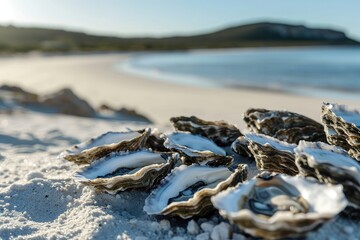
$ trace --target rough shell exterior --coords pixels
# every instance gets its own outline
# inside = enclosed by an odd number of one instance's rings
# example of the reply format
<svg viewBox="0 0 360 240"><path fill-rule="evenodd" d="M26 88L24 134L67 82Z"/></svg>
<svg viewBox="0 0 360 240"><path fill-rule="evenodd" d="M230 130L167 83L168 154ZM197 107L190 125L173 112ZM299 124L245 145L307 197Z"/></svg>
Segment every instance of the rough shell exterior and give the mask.
<svg viewBox="0 0 360 240"><path fill-rule="evenodd" d="M189 117L181 116L179 117L173 117L169 120L173 123L174 128L178 131L184 131L189 132L193 134L200 135L210 139L218 145L221 146L229 146L237 138L242 135L239 129L234 125L232 125L224 121L206 121L193 116Z"/></svg>
<svg viewBox="0 0 360 240"><path fill-rule="evenodd" d="M319 123L309 118L299 114L291 112L285 111L275 111L264 109L257 109L251 108L245 112L244 116L244 120L247 124L248 128L255 133L259 133L267 135L289 143L297 143L301 140L312 141L319 141L326 142L326 136L322 125Z"/></svg>
<svg viewBox="0 0 360 240"><path fill-rule="evenodd" d="M345 196L343 195L341 185L329 185L323 184L300 177L293 177L280 174L276 175L265 172L262 175L245 182L234 188L230 188L214 197L212 199L213 204L219 211L221 215L236 225L245 232L255 237L260 237L268 239L283 239L289 237L301 237L305 235L310 231L315 229L325 222L331 220L346 207L347 203Z"/></svg>
<svg viewBox="0 0 360 240"><path fill-rule="evenodd" d="M325 129L328 142L333 145L339 146L343 148L348 151L349 155L356 159L360 161L360 109L353 109L343 105L324 103L322 107L322 121L325 126Z"/></svg>
<svg viewBox="0 0 360 240"><path fill-rule="evenodd" d="M165 148L164 143L166 139L163 134L157 129L153 129L150 134L145 143L145 148L147 148L157 152L168 152L168 150L169 149Z"/></svg>
<svg viewBox="0 0 360 240"><path fill-rule="evenodd" d="M177 176L181 173L186 176L188 172L193 173L193 170L200 171L203 169L213 169L217 171L226 168L222 167L217 167L215 168L207 166L201 166L197 165L187 166L183 165L174 169L160 184L157 188L153 190L149 196L145 201L144 211L151 215L158 215L177 216L186 219L195 216L205 216L214 211L215 210L211 202L211 197L228 188L246 180L247 176L247 165L239 165L237 169L228 177L211 188L203 188L195 192L191 192L191 194L187 200L169 203L169 199L164 197L163 196L166 188L173 187L178 187L182 184L178 181L185 181L182 177L176 180ZM204 180L196 174L190 174L185 177L195 184ZM183 191L187 191L186 187L192 187L186 185L185 187L177 190L176 192L172 188L173 197L175 197ZM165 207L163 208L158 206L165 198Z"/></svg>
<svg viewBox="0 0 360 240"><path fill-rule="evenodd" d="M320 182L335 184L343 184L344 192L351 206L356 208L360 208L360 164L349 156L343 149L320 142L313 143L301 141L295 150L296 156L296 164L300 170L300 174L304 176L309 176L317 178Z"/></svg>
<svg viewBox="0 0 360 240"><path fill-rule="evenodd" d="M248 147L249 143L245 136L240 136L232 143L231 148L232 151L242 156L248 157L250 158L254 156L252 154Z"/></svg>
<svg viewBox="0 0 360 240"><path fill-rule="evenodd" d="M248 142L248 147L255 159L258 170L263 170L276 172L291 175L295 175L299 172L295 162L294 150L297 145L295 144L290 144L268 136L261 134L250 133L252 134L245 134L245 138Z"/></svg>

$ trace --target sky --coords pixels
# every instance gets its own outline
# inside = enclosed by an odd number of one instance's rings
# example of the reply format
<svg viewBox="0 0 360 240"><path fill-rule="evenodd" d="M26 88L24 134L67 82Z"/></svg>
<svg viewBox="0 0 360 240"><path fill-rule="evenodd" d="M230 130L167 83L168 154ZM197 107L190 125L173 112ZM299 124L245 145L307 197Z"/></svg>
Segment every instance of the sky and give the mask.
<svg viewBox="0 0 360 240"><path fill-rule="evenodd" d="M348 36L360 40L360 0L126 0L0 0L0 24L5 25L11 24L19 26L35 26L67 29L102 35L112 35L128 37L139 36L152 36L156 37L178 35L188 35L208 32L230 26L261 21L273 21L297 24L304 24L311 27L334 28L346 32Z"/></svg>

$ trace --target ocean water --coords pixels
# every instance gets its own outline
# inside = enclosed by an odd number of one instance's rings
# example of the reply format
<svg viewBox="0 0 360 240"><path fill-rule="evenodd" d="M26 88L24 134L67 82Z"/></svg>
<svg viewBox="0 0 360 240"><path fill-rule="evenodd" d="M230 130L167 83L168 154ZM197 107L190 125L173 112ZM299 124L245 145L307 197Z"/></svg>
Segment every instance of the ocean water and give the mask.
<svg viewBox="0 0 360 240"><path fill-rule="evenodd" d="M208 51L172 52L163 53L138 54L120 66L122 70L164 81L170 81L182 84L187 84L204 87L219 87L236 88L247 87L289 92L304 95L320 97L330 97L344 99L360 100L360 47L303 47L301 48L265 48L243 49L232 49Z"/></svg>

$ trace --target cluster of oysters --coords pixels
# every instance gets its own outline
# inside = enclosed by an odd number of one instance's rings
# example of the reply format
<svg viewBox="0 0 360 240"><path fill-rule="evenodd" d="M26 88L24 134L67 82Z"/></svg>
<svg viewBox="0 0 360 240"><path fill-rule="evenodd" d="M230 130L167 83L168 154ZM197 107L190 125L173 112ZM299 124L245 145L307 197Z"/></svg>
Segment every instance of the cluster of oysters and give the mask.
<svg viewBox="0 0 360 240"><path fill-rule="evenodd" d="M139 189L151 192L145 201L144 210L147 214L180 217L184 219L201 216L207 216L217 210L221 215L246 233L253 236L273 239L304 236L310 231L316 229L342 212L360 211L360 165L358 161L360 152L360 112L340 105L332 104L324 104L322 108L322 124L299 114L285 111L272 111L264 109L249 109L243 116L248 128L246 134L242 134L237 127L222 121L207 121L194 117L175 117L170 119L176 131L169 133L162 133L157 130L148 128L136 131L118 132L109 132L66 150L61 156L67 160L83 166L74 176L77 180L100 191L112 194L131 189ZM247 180L249 165L256 165L255 176Z"/></svg>

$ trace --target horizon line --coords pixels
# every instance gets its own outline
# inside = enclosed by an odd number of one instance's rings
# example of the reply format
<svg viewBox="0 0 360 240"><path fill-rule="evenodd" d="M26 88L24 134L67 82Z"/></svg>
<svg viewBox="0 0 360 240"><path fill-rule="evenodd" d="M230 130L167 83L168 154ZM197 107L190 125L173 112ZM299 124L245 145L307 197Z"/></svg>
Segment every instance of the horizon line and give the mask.
<svg viewBox="0 0 360 240"><path fill-rule="evenodd" d="M121 34L114 32L103 32L96 30L87 29L80 27L76 27L63 25L34 23L23 23L15 22L17 23L7 22L0 22L0 26L7 27L29 28L33 28L53 30L61 30L69 32L73 32L84 33L84 34L102 37L130 38L160 38L183 37L187 37L206 34L212 33L224 30L226 29L255 24L264 23L281 24L297 26L304 26L311 29L324 29L342 32L349 38L352 38L353 40L360 41L360 36L352 35L344 28L328 25L307 23L303 21L288 21L272 19L268 18L254 20L244 21L240 23L233 23L225 24L221 27L213 27L209 29L205 30L201 30L185 32L180 33L175 31L173 32L162 34L146 34L146 33L142 35L138 34L126 35L128 34Z"/></svg>

